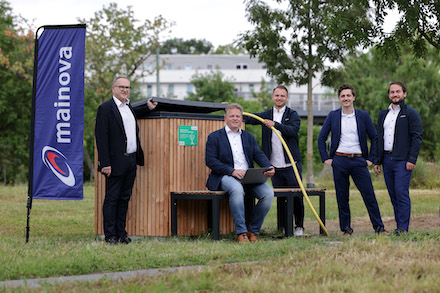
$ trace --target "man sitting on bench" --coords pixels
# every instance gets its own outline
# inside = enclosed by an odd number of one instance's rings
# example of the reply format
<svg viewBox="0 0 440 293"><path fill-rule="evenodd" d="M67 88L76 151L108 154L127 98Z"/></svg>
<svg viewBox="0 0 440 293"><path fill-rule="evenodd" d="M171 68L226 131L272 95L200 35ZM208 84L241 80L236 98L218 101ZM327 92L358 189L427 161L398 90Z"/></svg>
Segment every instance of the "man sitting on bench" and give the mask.
<svg viewBox="0 0 440 293"><path fill-rule="evenodd" d="M240 181L244 176L248 168L253 168L254 161L261 167L270 169L264 173L266 177L271 177L275 174L275 170L265 155L259 148L255 137L250 133L241 129L243 118L243 109L241 105L235 103L228 105L225 109L225 114L224 119L226 123L225 127L211 133L208 137L206 145L206 164L211 170L206 186L210 190L223 190L228 192L229 196L229 204L235 227L235 231L239 243L253 242L258 242L258 236L266 215L270 209L273 201L274 195L273 189L266 183L260 184L255 184L243 186ZM245 219L245 206L244 201L245 191L250 192L258 199L258 203L254 209L252 219L247 230Z"/></svg>

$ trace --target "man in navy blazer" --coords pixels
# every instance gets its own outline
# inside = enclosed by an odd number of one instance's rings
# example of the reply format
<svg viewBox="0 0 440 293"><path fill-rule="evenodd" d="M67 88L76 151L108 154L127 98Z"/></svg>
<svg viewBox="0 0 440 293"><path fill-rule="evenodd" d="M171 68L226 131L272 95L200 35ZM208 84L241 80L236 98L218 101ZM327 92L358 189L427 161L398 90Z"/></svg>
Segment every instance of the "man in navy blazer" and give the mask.
<svg viewBox="0 0 440 293"><path fill-rule="evenodd" d="M147 102L147 106L135 113L129 103L130 85L130 81L125 77L117 77L113 82L112 89L113 97L100 105L98 109L96 118L95 135L98 154L98 169L102 174L106 176L106 192L103 207L103 220L105 239L109 244L116 244L119 242L127 244L131 242L125 229L128 206L136 174L136 165L144 166L144 157L139 138L139 129L136 120L136 114L145 114L156 107L157 102L153 103L151 99Z"/></svg>
<svg viewBox="0 0 440 293"><path fill-rule="evenodd" d="M206 185L209 190L224 190L228 192L229 196L229 206L234 222L238 243L253 242L258 242L258 236L265 217L270 209L273 201L274 195L273 189L266 183L260 184L252 184L243 186L240 181L244 176L247 169L254 167L254 161L261 167L270 169L264 173L268 177L274 176L275 170L265 155L259 148L254 136L250 133L241 129L243 108L238 104L234 103L227 106L225 110L225 114L224 118L226 123L225 127L211 133L208 137L206 145L206 164L211 170ZM250 192L259 200L253 211L253 216L247 228L245 218L245 208L244 199L245 193Z"/></svg>
<svg viewBox="0 0 440 293"><path fill-rule="evenodd" d="M271 179L273 188L300 187L293 170L292 163L282 145L281 141L276 134L272 131L271 127L275 127L285 141L291 152L300 176L302 172L302 167L299 147L298 144L298 134L301 122L299 115L296 111L286 106L288 98L288 91L286 87L282 85L278 85L273 91L272 96L274 107L266 111L254 114L264 119L264 126L262 128L262 150L270 160L275 169L275 174ZM294 235L299 236L303 236L304 208L303 197L294 197L294 212L296 225ZM277 205L279 220L284 218L282 214L284 201L282 198L278 198ZM257 125L261 122L251 117L246 116L244 119L245 123Z"/></svg>
<svg viewBox="0 0 440 293"><path fill-rule="evenodd" d="M377 153L374 170L377 174L381 174L380 165L383 164L384 177L393 207L397 228L392 234L399 236L407 233L409 227L411 208L411 201L409 195L409 188L412 172L415 167L422 141L422 124L420 114L413 108L405 104L404 100L407 94L406 88L404 84L400 82L392 82L388 89L389 98L391 102L388 109L379 111L377 127L378 134Z"/></svg>
<svg viewBox="0 0 440 293"><path fill-rule="evenodd" d="M349 203L349 187L350 183L349 178L350 175L361 194L367 209L373 228L378 235L390 235L385 229L382 221L378 204L375 195L370 175L367 166L371 166L374 156L376 141L376 131L369 115L367 111L359 110L354 108L353 103L355 99L355 91L352 86L345 84L338 89L338 96L342 106L340 109L331 111L326 119L318 137L318 145L321 158L325 164L332 166L339 213L340 228L343 233L343 237L351 236L353 232L351 225L351 219ZM330 131L331 135L330 154L326 149L326 141ZM367 143L367 134L371 142L371 151L369 154Z"/></svg>

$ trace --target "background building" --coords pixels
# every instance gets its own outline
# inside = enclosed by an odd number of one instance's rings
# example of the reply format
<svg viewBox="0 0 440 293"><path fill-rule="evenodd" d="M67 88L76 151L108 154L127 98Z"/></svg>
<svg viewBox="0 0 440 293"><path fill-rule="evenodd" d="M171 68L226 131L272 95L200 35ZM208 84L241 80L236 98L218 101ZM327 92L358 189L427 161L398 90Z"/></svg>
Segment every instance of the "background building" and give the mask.
<svg viewBox="0 0 440 293"><path fill-rule="evenodd" d="M256 58L251 58L247 55L189 55L173 54L171 55L159 55L159 63L161 67L159 74L160 90L158 95L156 84L157 84L157 78L156 74L147 74L141 81L141 88L142 94L148 97L155 96L166 98L184 100L191 92L195 92L195 87L191 84L191 80L195 74L200 74L204 75L216 70L221 71L225 78L235 84L235 95L243 98L247 100L252 98L252 92L260 92L263 79L271 89L276 85L268 75L264 64L259 63ZM339 102L336 95L328 88L320 86L318 77L313 80L313 93L314 115L323 117L327 116L328 112L339 107ZM288 85L289 93L289 97L288 106L298 111L301 117L306 117L307 109L307 85L300 86ZM151 72L156 66L156 56L151 56L144 64L141 70Z"/></svg>

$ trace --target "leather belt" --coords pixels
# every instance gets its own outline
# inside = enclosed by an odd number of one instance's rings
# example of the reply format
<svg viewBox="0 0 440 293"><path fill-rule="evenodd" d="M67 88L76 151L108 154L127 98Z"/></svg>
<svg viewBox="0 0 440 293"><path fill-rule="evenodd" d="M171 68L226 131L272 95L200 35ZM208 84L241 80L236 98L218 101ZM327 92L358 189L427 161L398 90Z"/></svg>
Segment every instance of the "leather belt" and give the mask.
<svg viewBox="0 0 440 293"><path fill-rule="evenodd" d="M391 155L393 153L390 151L384 151L384 155L385 154Z"/></svg>
<svg viewBox="0 0 440 293"><path fill-rule="evenodd" d="M124 156L131 157L136 157L136 152L132 153L124 153Z"/></svg>
<svg viewBox="0 0 440 293"><path fill-rule="evenodd" d="M337 152L335 153L337 156L348 157L362 157L362 154L355 154L343 153Z"/></svg>

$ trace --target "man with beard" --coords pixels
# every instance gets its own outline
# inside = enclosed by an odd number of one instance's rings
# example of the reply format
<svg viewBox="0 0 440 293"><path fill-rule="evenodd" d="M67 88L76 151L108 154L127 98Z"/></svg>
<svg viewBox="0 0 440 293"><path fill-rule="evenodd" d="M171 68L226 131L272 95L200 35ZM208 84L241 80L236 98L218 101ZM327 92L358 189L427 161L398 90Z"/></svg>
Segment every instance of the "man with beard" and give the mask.
<svg viewBox="0 0 440 293"><path fill-rule="evenodd" d="M407 94L405 85L401 82L392 82L388 89L388 93L391 103L388 108L379 112L377 127L378 138L377 141L377 152L374 169L377 174L381 173L381 164L383 168L384 177L394 210L395 219L397 227L393 234L397 236L403 235L408 232L411 209L411 203L409 195L409 188L412 172L415 167L416 162L422 141L422 126L420 114L413 108L405 104L404 100Z"/></svg>

